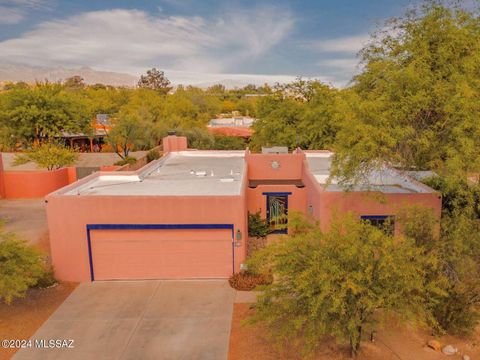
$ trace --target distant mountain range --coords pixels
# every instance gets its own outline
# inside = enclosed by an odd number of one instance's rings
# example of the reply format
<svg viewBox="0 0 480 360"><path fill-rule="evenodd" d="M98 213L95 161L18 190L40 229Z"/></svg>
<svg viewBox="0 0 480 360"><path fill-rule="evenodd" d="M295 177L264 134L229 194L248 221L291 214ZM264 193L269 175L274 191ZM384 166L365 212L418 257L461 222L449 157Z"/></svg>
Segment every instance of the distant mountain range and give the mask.
<svg viewBox="0 0 480 360"><path fill-rule="evenodd" d="M0 64L0 82L5 82L10 81L15 82L22 81L30 83L37 81L43 81L47 80L51 82L55 82L62 81L70 77L77 75L81 76L87 84L92 85L98 83L115 86L124 86L133 87L139 78L129 74L94 70L88 67L84 67L75 69L57 68L32 67L22 65Z"/></svg>
<svg viewBox="0 0 480 360"><path fill-rule="evenodd" d="M86 84L92 85L98 83L106 85L117 86L134 87L137 83L139 76L135 76L131 74L96 70L88 67L72 68L66 68L60 67L56 68L38 67L31 66L0 63L0 82L14 82L23 81L29 83L33 83L39 81L59 82L73 76L78 75L82 77ZM278 82L286 83L294 80L295 76L285 75L232 74L204 74L170 70L165 73L175 87L177 84L192 85L199 87L204 88L217 84L221 84L230 89L243 87L249 84L262 85L266 83L272 85Z"/></svg>

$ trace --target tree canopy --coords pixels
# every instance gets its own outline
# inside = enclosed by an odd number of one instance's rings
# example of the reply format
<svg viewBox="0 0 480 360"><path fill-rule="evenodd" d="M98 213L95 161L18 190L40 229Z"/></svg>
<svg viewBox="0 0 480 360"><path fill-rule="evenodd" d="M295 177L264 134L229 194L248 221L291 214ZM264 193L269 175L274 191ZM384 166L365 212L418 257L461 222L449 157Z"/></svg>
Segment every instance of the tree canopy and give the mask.
<svg viewBox="0 0 480 360"><path fill-rule="evenodd" d="M298 147L306 149L327 149L333 146L337 133L346 114L344 104L340 95L340 91L318 81L305 81L300 78L293 83L275 87L272 95L263 97L258 100L256 113L259 118L254 125L255 132L252 139L252 145L255 149L264 146L287 146L292 149Z"/></svg>
<svg viewBox="0 0 480 360"><path fill-rule="evenodd" d="M72 150L54 142L48 142L36 145L32 149L22 153L16 153L14 162L14 166L23 164L31 161L35 163L38 167L50 170L58 169L66 166L70 166L74 164L77 158L77 154Z"/></svg>
<svg viewBox="0 0 480 360"><path fill-rule="evenodd" d="M91 132L90 124L92 115L90 112L84 98L67 91L59 84L37 84L32 87L15 87L1 94L0 99L0 126L3 130L5 144L16 140L28 144L61 135L64 132L77 133L82 132L87 133Z"/></svg>
<svg viewBox="0 0 480 360"><path fill-rule="evenodd" d="M381 319L380 315L394 314L422 325L433 322L431 310L426 300L433 294L442 292L435 282L427 280L427 275L438 266L437 258L416 245L415 240L408 237L394 237L375 227L350 215L335 221L329 231L323 232L314 224L303 224L297 220L294 233L256 252L249 262L254 271L262 273L271 272L275 279L274 283L262 287L262 292L255 307L256 311L251 320L264 322L278 340L289 340L307 350L313 350L323 336L330 335L350 345L351 355L355 356L359 350L362 333L366 328Z"/></svg>
<svg viewBox="0 0 480 360"><path fill-rule="evenodd" d="M147 71L146 75L141 75L141 76L138 82L138 87L145 88L157 91L164 94L168 92L171 88L170 86L170 82L165 75L163 71L153 68Z"/></svg>
<svg viewBox="0 0 480 360"><path fill-rule="evenodd" d="M388 161L401 169L434 170L444 175L466 177L467 173L480 171L480 123L478 119L480 115L480 20L477 14L457 7L449 7L437 2L428 2L419 8L408 12L404 17L393 19L373 35L369 46L362 50L363 71L353 81L354 101L349 102L353 115L339 131L335 147L337 152L336 165L337 173L349 178L361 175L361 169L367 169L381 161Z"/></svg>

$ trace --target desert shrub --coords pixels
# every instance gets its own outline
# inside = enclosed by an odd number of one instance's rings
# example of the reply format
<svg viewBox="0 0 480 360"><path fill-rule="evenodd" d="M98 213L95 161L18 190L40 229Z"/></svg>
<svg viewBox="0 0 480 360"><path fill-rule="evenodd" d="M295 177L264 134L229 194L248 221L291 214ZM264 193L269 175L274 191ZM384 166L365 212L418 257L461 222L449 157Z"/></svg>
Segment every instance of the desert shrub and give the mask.
<svg viewBox="0 0 480 360"><path fill-rule="evenodd" d="M118 161L114 163L114 165L121 166L128 165L126 164L132 165L136 163L137 161L137 159L133 157L125 157L127 158Z"/></svg>
<svg viewBox="0 0 480 360"><path fill-rule="evenodd" d="M261 217L260 211L257 212L253 214L248 212L248 233L249 237L264 238L269 234L269 226L266 220Z"/></svg>
<svg viewBox="0 0 480 360"><path fill-rule="evenodd" d="M273 279L271 275L267 274L258 274L246 271L242 271L232 275L229 279L230 286L235 289L243 291L250 291L254 289L258 286L267 285L271 283Z"/></svg>
<svg viewBox="0 0 480 360"><path fill-rule="evenodd" d="M41 252L27 245L25 241L18 239L14 234L4 232L0 230L0 299L9 305L14 299L25 296L26 291L31 287L37 285L40 279L46 276L47 269L44 263Z"/></svg>
<svg viewBox="0 0 480 360"><path fill-rule="evenodd" d="M147 162L151 162L160 158L160 154L158 150L157 149L153 149L148 152L146 158L147 156Z"/></svg>
<svg viewBox="0 0 480 360"><path fill-rule="evenodd" d="M257 251L264 248L266 246L267 242L267 241L266 237L249 237L248 241L247 242L247 258L249 258Z"/></svg>

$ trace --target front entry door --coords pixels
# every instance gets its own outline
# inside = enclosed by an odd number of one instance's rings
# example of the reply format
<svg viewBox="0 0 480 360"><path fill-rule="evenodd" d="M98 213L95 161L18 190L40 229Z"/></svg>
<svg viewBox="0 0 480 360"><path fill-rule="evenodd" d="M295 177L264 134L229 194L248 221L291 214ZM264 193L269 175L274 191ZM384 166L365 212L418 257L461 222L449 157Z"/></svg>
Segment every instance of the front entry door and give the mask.
<svg viewBox="0 0 480 360"><path fill-rule="evenodd" d="M270 226L271 233L281 233L286 234L288 231L287 224L288 226L288 195L278 194L267 194L267 206L266 208L267 220Z"/></svg>

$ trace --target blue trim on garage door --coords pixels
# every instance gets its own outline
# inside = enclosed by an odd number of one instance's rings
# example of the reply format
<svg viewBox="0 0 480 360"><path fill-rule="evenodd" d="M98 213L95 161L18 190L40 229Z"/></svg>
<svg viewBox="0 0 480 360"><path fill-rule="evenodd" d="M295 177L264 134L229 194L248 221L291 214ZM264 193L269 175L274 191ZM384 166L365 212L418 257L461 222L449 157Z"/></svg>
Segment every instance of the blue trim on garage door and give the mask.
<svg viewBox="0 0 480 360"><path fill-rule="evenodd" d="M95 280L91 243L91 239L90 230L138 230L161 229L190 229L194 230L211 229L222 229L231 230L232 242L232 273L234 273L235 260L234 259L234 224L86 224L87 236L88 252L91 282Z"/></svg>

